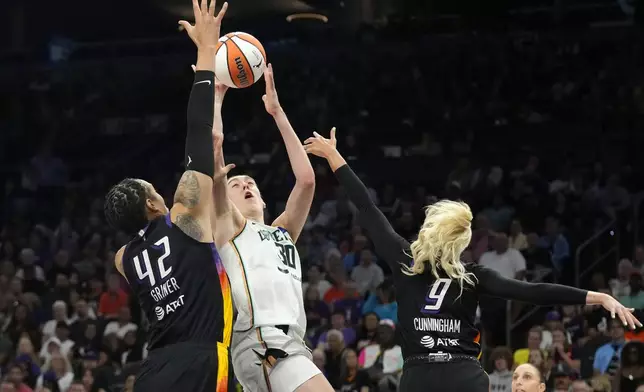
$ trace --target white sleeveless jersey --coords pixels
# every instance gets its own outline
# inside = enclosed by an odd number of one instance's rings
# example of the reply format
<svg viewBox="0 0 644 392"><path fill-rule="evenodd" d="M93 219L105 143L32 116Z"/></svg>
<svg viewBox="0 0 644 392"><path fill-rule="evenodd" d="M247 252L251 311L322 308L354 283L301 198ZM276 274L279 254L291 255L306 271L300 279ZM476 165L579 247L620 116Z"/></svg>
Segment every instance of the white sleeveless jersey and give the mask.
<svg viewBox="0 0 644 392"><path fill-rule="evenodd" d="M285 229L269 226L255 221L247 220L241 232L221 248L219 252L231 284L232 296L238 314L234 327L234 331L246 331L254 327L265 326L288 325L303 337L306 330L306 317L303 303L302 284L302 271L298 252L289 234Z"/></svg>

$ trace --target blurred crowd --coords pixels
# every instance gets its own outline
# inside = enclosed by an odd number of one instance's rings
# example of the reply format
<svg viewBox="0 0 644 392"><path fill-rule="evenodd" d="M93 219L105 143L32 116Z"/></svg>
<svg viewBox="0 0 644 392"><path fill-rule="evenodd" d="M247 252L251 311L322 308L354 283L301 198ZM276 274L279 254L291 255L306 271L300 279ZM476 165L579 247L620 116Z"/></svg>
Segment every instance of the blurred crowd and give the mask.
<svg viewBox="0 0 644 392"><path fill-rule="evenodd" d="M640 219L632 214L642 187L638 129L644 112L641 42L637 31L613 28L595 31L565 31L542 33L422 35L403 40L389 31L367 31L351 41L329 41L318 50L299 42L265 42L275 68L280 100L301 138L336 125L339 130L339 149L369 186L374 200L403 237L413 239L423 218L423 206L444 197L468 201L475 213L473 240L463 260L482 264L509 278L575 283L575 249L598 230L613 221L611 235L619 235L619 269L616 256L594 268L581 285L613 294L628 306L644 310L644 249L634 236ZM130 239L106 227L102 213L103 197L110 184L126 176L147 178L169 199L180 173L190 72L188 56L161 54L133 57L127 52L98 59L72 55L65 65L50 65L36 76L12 73L0 77L0 87L12 93L11 116L0 121L0 148L7 163L0 212L0 392L131 392L137 364L146 357L145 324L138 305L113 265L114 251ZM306 280L303 284L308 325L307 338L315 362L339 392L396 391L404 360L396 340L396 296L388 266L380 261L364 231L356 223L356 212L322 161L313 160L317 181L315 204L298 245ZM529 306L488 298L481 301L480 320L484 342L484 366L489 369L492 391L510 391L512 367L529 361L543 370L549 391L642 392L644 383L644 333L628 332L598 309L568 306L533 312ZM246 91L231 91L224 107L227 159L257 178L267 205L267 220L281 212L293 181L279 136L261 107L261 82ZM506 324L531 313L526 322L507 335ZM581 260L582 267L592 264L593 257ZM596 255L606 245L599 240Z"/></svg>

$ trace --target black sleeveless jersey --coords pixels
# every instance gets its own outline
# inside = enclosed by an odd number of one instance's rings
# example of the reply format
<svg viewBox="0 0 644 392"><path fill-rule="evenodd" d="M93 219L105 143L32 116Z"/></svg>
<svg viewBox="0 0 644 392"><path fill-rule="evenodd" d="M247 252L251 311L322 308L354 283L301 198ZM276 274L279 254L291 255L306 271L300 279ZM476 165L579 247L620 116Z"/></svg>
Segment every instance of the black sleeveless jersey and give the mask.
<svg viewBox="0 0 644 392"><path fill-rule="evenodd" d="M398 308L398 333L404 358L412 356L444 353L476 356L480 354L480 334L474 323L476 311L480 295L493 296L541 305L566 304L585 304L587 291L559 285L543 283L530 283L503 277L493 270L474 264L465 265L466 271L471 274L474 285L465 284L462 292L458 281L450 279L439 267L438 279L431 273L431 269L427 264L424 274L409 276L401 272L402 264L409 265L412 261L410 255L410 244L393 230L387 219L372 201L367 189L347 164L334 171L336 176L359 211L358 219L361 226L365 228L374 245L377 255L388 263L393 272Z"/></svg>
<svg viewBox="0 0 644 392"><path fill-rule="evenodd" d="M148 349L153 349L180 342L202 343L206 345L215 345L219 342L229 346L232 332L233 312L229 281L213 243L201 243L191 238L171 222L169 214L153 221L133 240L126 246L123 257L123 271L149 322L148 341Z"/></svg>

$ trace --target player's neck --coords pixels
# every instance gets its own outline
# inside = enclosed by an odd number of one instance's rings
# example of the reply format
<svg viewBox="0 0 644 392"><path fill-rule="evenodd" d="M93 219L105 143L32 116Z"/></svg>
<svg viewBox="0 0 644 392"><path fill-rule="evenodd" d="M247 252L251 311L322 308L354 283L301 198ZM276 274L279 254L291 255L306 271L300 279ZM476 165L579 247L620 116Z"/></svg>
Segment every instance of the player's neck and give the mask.
<svg viewBox="0 0 644 392"><path fill-rule="evenodd" d="M247 215L246 218L249 220L257 222L264 224L264 216L262 212L257 212L259 213L252 213Z"/></svg>

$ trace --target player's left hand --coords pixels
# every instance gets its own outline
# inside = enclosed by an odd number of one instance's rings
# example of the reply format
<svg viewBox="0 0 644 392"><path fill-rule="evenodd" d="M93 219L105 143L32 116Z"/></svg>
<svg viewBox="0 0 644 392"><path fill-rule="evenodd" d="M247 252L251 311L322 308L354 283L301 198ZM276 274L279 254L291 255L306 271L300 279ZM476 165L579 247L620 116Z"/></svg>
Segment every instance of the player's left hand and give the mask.
<svg viewBox="0 0 644 392"><path fill-rule="evenodd" d="M185 30L191 39L199 49L217 50L216 49L220 35L221 22L226 12L228 5L225 1L219 12L215 17L215 12L216 0L211 0L208 7L208 0L201 0L201 5L198 0L192 0L194 17L195 17L195 24L193 25L184 20L179 21L179 25Z"/></svg>
<svg viewBox="0 0 644 392"><path fill-rule="evenodd" d="M215 182L220 179L225 178L230 171L235 168L235 164L230 164L226 165L224 158L223 149L223 141L224 139L223 134L212 135L214 136L215 168L215 173L213 179Z"/></svg>
<svg viewBox="0 0 644 392"><path fill-rule="evenodd" d="M329 139L323 137L315 131L314 136L309 138L304 141L304 149L308 154L312 154L319 157L327 159L331 156L336 149L337 142L336 137L336 129L334 126L331 130Z"/></svg>
<svg viewBox="0 0 644 392"><path fill-rule="evenodd" d="M602 299L601 305L605 309L611 313L611 317L614 318L618 317L621 321L625 327L628 326L632 329L643 326L642 323L631 313L635 310L632 308L627 308L623 305L617 300L611 296L606 293Z"/></svg>
<svg viewBox="0 0 644 392"><path fill-rule="evenodd" d="M274 80L272 64L268 64L264 72L264 77L266 88L266 93L262 97L267 112L273 116L275 116L281 111L281 107L276 90Z"/></svg>

